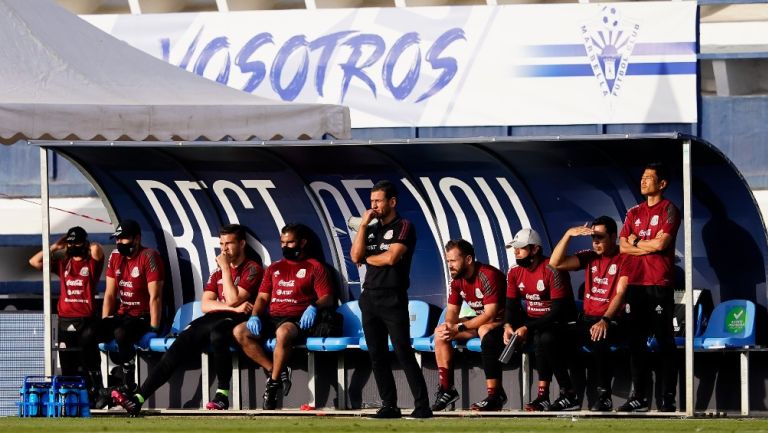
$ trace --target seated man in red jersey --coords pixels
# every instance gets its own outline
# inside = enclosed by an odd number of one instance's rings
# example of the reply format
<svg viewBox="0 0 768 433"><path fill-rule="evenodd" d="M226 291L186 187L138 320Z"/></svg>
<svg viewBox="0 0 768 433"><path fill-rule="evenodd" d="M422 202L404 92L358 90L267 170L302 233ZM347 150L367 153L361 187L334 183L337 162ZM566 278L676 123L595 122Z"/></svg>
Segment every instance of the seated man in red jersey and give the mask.
<svg viewBox="0 0 768 433"><path fill-rule="evenodd" d="M561 271L585 270L584 310L574 325L568 328L569 341L574 344L576 349L586 346L592 355L594 371L597 382L597 399L590 408L591 411L612 411L612 377L613 365L610 347L618 343L623 337L620 324L631 264L631 256L620 253L617 241L617 223L609 216L600 216L589 225L570 228L556 246L550 259L550 265ZM565 255L571 238L579 236L592 236L592 249L580 251L573 255Z"/></svg>
<svg viewBox="0 0 768 433"><path fill-rule="evenodd" d="M259 290L250 319L236 327L233 332L244 353L265 369L268 375L263 398L263 409L268 410L276 409L278 392L282 389L283 395L287 395L291 385L288 364L290 353L296 340L307 335L314 325L319 309L334 306L333 285L323 263L307 255L311 233L310 229L302 224L287 224L281 231L280 241L284 258L271 264L266 271ZM272 356L268 356L262 346L263 340L276 336L276 345Z"/></svg>
<svg viewBox="0 0 768 433"><path fill-rule="evenodd" d="M199 356L202 352L211 350L218 383L218 388L213 399L205 405L208 410L223 410L229 408L229 392L232 373L232 354L229 347L233 344L232 330L239 323L246 321L252 309L252 301L262 279L263 270L260 264L246 256L246 229L238 224L229 224L222 227L219 233L220 253L216 258L217 269L210 276L203 292L201 306L204 315L194 320L181 332L155 368L151 370L148 376L137 392L132 394L117 390L112 392L113 399L132 415L138 414L144 401L169 380L177 368L185 362Z"/></svg>
<svg viewBox="0 0 768 433"><path fill-rule="evenodd" d="M504 291L504 274L495 267L476 261L474 248L468 241L461 239L448 241L445 246L446 261L452 278L444 322L435 328L435 354L439 377L439 387L432 411L442 411L459 399L459 394L454 387L454 380L452 360L454 352L452 341L463 341L480 336L481 340L490 330L501 326L503 317ZM480 411L500 410L507 399L500 382L502 369L486 368L486 379L488 390L488 398L473 405L471 409ZM459 318L459 312L464 301L476 312L476 317L466 318ZM493 362L494 367L499 362Z"/></svg>
<svg viewBox="0 0 768 433"><path fill-rule="evenodd" d="M98 325L90 328L83 333L81 341L85 350L96 350L99 343L115 340L120 351L111 354L117 363L121 364L124 390L135 390L135 345L146 346L150 337L156 336L160 329L162 318L162 298L164 278L164 263L158 251L142 245L141 227L135 220L126 219L121 221L111 237L116 239L116 247L108 258L106 273L106 284L100 321ZM96 358L86 364L86 368L90 373L100 370L100 358Z"/></svg>
<svg viewBox="0 0 768 433"><path fill-rule="evenodd" d="M516 265L510 268L507 278L506 310L503 339L504 345L508 344L513 334L524 341L530 341L533 345L535 365L539 379L537 397L523 407L527 411L547 411L580 410L581 404L574 390L567 366L564 347L565 331L567 323L575 318L575 305L569 275L553 268L542 251L542 242L538 233L530 228L524 228L517 233L514 238L506 247L514 249ZM550 404L549 389L553 374L560 385L560 397Z"/></svg>

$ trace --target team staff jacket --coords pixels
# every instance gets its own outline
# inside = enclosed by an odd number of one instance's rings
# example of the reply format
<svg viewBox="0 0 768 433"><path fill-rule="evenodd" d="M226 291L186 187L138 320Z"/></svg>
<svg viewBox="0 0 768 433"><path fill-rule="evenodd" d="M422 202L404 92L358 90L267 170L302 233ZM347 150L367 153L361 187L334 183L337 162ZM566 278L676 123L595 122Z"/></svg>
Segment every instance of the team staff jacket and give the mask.
<svg viewBox="0 0 768 433"><path fill-rule="evenodd" d="M117 314L136 317L149 314L149 298L148 283L164 280L164 266L159 253L153 249L141 247L137 255L132 258L123 257L117 250L113 250L109 258L106 276L116 280L120 301L119 308Z"/></svg>
<svg viewBox="0 0 768 433"><path fill-rule="evenodd" d="M95 259L90 256L81 260L75 260L70 257L53 257L50 269L55 270L60 279L60 294L57 306L59 317L68 318L85 318L92 317L94 313L93 302L96 292L104 261Z"/></svg>
<svg viewBox="0 0 768 433"><path fill-rule="evenodd" d="M293 261L282 259L271 264L265 273L258 292L270 294L269 313L270 317L278 317L297 318L301 316L308 306L324 296L333 294L330 278L324 265L315 259L309 259L301 261Z"/></svg>
<svg viewBox="0 0 768 433"><path fill-rule="evenodd" d="M263 277L263 268L256 262L250 259L246 259L235 268L230 267L233 286L241 288L249 293L251 301L255 296ZM225 298L221 268L217 268L215 272L211 274L203 290L215 293L219 302L227 303L226 296Z"/></svg>
<svg viewBox="0 0 768 433"><path fill-rule="evenodd" d="M499 270L492 266L478 262L476 262L474 275L464 278L458 278L451 281L448 304L460 306L464 300L474 311L478 316L484 313L485 305L499 304L497 315L492 321L496 322L502 320L504 313L505 287L504 274Z"/></svg>
<svg viewBox="0 0 768 433"><path fill-rule="evenodd" d="M406 291L410 285L410 268L416 242L416 233L411 222L397 215L393 221L386 225L382 225L380 221L375 224L366 227L366 257L387 252L392 244L400 243L406 246L407 250L400 260L392 266L381 266L367 265L365 280L363 288L367 290L387 289Z"/></svg>
<svg viewBox="0 0 768 433"><path fill-rule="evenodd" d="M509 271L507 277L507 302L525 300L526 325L529 329L547 322L559 321L560 317L554 317L574 313L573 295L568 273L558 271L549 265L549 257L544 257L535 268L530 269L520 266L513 266ZM562 300L562 307L557 312L552 309L555 300Z"/></svg>
<svg viewBox="0 0 768 433"><path fill-rule="evenodd" d="M600 255L592 250L585 250L576 253L579 263L579 269L585 269L584 314L588 316L601 317L605 315L611 302L616 295L616 287L620 278L624 276L628 277L632 269L631 265L633 257L628 255L617 252L612 255L604 254ZM616 313L621 313L621 307Z"/></svg>
<svg viewBox="0 0 768 433"><path fill-rule="evenodd" d="M627 238L633 233L642 240L654 239L662 231L672 237L668 247L662 251L634 257L633 264L634 269L629 278L629 284L636 285L672 287L674 280L674 253L677 233L680 225L680 213L676 206L667 199L663 199L658 203L649 207L646 201L629 209L619 237Z"/></svg>

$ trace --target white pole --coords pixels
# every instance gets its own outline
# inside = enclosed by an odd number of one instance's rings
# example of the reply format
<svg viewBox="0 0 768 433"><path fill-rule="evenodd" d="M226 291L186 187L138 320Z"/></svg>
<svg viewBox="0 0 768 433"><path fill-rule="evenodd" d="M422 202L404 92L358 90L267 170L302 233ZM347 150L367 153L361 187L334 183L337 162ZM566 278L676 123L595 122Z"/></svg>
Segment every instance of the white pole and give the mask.
<svg viewBox="0 0 768 433"><path fill-rule="evenodd" d="M43 255L43 301L44 323L44 371L46 376L51 376L53 373L52 350L52 334L51 291L50 256L50 247L49 195L48 176L48 164L47 149L40 146L40 164L41 198L42 236L41 240Z"/></svg>
<svg viewBox="0 0 768 433"><path fill-rule="evenodd" d="M683 196L684 256L685 282L685 293L684 297L685 309L685 364L686 416L694 416L694 368L693 335L694 330L693 303L692 260L693 256L692 247L692 200L691 171L691 140L687 139L683 143L682 149L683 157Z"/></svg>

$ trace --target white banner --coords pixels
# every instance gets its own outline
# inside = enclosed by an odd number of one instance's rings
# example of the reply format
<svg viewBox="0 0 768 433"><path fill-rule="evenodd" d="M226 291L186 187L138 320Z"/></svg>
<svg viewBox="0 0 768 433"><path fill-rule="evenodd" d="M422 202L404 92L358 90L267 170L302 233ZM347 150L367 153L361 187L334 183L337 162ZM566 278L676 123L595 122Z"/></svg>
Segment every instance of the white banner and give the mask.
<svg viewBox="0 0 768 433"><path fill-rule="evenodd" d="M136 47L184 69L253 94L286 101L344 104L351 108L353 127L593 124L632 123L693 123L697 121L696 2L642 2L634 3L336 9L145 15L84 16L93 24Z"/></svg>

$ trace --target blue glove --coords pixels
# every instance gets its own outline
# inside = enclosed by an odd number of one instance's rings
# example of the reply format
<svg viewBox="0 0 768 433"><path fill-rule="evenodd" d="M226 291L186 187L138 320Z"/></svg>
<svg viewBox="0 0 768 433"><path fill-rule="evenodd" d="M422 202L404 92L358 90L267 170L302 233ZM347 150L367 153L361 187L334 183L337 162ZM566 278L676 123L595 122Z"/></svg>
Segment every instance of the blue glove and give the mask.
<svg viewBox="0 0 768 433"><path fill-rule="evenodd" d="M314 324L316 318L317 312L317 307L313 305L309 305L303 314L299 322L300 328L304 330L311 328Z"/></svg>
<svg viewBox="0 0 768 433"><path fill-rule="evenodd" d="M148 350L150 345L150 340L154 338L157 338L158 334L157 333L153 331L148 331L150 332L145 333L136 344L137 346L143 350Z"/></svg>
<svg viewBox="0 0 768 433"><path fill-rule="evenodd" d="M260 319L258 316L254 316L252 315L247 322L246 326L253 336L259 336L262 326Z"/></svg>

